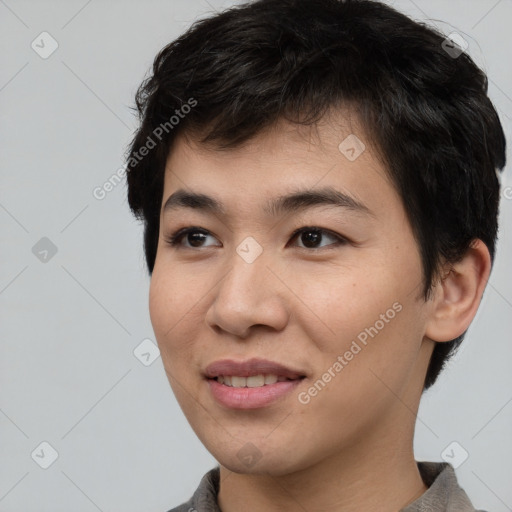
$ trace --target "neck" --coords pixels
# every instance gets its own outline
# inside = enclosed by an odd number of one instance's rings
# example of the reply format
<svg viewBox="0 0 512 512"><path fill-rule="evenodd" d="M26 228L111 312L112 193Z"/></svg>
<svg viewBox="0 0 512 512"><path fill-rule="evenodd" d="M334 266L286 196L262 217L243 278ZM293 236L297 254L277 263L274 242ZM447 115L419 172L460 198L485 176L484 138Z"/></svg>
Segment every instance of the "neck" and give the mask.
<svg viewBox="0 0 512 512"><path fill-rule="evenodd" d="M369 512L396 512L413 502L429 488L423 482L414 459L412 447L406 451L399 449L403 444L403 437L399 443L388 444L390 440L381 438L376 446L370 447L367 438L363 446L354 446L340 454L325 459L313 466L280 476L265 474L240 474L232 472L221 465L220 472L220 486L218 502L222 512L234 512L242 509L246 512L285 512L305 509L309 512L358 512L362 510ZM383 444L390 448L383 451ZM375 453L381 454L377 459ZM364 448L364 455L360 449Z"/></svg>

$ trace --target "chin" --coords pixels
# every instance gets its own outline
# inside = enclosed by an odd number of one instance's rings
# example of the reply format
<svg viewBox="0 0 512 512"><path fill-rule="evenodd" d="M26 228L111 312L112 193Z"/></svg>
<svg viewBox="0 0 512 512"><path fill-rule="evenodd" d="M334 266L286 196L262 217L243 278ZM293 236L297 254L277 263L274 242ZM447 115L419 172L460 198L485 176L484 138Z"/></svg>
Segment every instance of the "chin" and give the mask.
<svg viewBox="0 0 512 512"><path fill-rule="evenodd" d="M220 465L232 472L239 474L256 475L265 475L277 477L299 471L305 467L297 458L298 455L295 450L293 460L287 455L285 450L280 450L270 447L266 449L261 449L249 441L240 448L233 449L233 445L230 446L229 452L219 453L218 447L212 454Z"/></svg>
<svg viewBox="0 0 512 512"><path fill-rule="evenodd" d="M238 474L255 475L264 475L276 477L285 475L290 473L292 471L286 465L281 462L278 467L275 463L268 460L264 461L263 458L253 466L251 466L239 461L236 456L232 458L223 457L224 460L218 460L219 464L230 471Z"/></svg>

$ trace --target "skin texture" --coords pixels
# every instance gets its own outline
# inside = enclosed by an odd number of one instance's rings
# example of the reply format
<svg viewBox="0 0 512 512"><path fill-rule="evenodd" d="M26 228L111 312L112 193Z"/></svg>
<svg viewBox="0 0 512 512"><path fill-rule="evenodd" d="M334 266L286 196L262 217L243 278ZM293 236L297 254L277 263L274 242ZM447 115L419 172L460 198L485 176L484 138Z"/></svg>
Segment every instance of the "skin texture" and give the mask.
<svg viewBox="0 0 512 512"><path fill-rule="evenodd" d="M197 145L192 138L177 137L167 163L162 205L178 188L207 194L225 203L226 215L220 216L186 207L162 213L158 249L150 289L150 314L166 373L180 406L197 436L222 466L219 504L223 512L282 511L396 511L410 503L427 490L418 472L413 453L414 426L426 370L435 342L447 341L462 333L474 317L491 267L487 247L477 240L463 261L447 267L429 302L422 300L422 270L419 250L400 200L367 136L359 126L339 120L321 122L313 128L280 123L236 150L220 151ZM265 358L299 370L306 376L297 389L267 407L249 410L227 409L213 399L203 373L207 365L220 359L246 360L255 357ZM372 215L325 205L273 217L262 211L267 199L302 188L311 190L330 185L367 205ZM307 405L298 401L298 393L307 391L347 351L360 332L374 325L396 302L402 307L337 374ZM195 248L186 235L174 248L165 239L185 226L198 226L210 232ZM352 132L366 144L366 150L354 161L349 161L337 147ZM292 238L294 229L316 225L348 239L341 245L327 232L310 248L306 233ZM252 263L245 262L235 250L248 235L254 238L264 250ZM244 447L260 459L250 467L236 454Z"/></svg>

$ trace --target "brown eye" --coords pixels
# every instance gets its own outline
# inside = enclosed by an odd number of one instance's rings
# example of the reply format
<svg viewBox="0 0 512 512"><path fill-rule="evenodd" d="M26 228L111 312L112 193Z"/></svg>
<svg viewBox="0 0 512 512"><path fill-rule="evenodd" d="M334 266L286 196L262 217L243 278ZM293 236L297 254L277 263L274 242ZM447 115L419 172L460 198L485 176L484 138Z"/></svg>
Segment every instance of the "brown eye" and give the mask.
<svg viewBox="0 0 512 512"><path fill-rule="evenodd" d="M296 230L292 235L291 240L298 239L300 243L299 247L303 249L321 249L326 247L343 245L347 243L347 240L341 236L328 230L317 227L303 227ZM205 245L205 242L209 237L216 240L208 231L197 227L187 227L179 230L166 238L166 242L170 245L177 248L194 249L199 249L205 247L211 247L213 244ZM183 240L187 241L184 245Z"/></svg>
<svg viewBox="0 0 512 512"><path fill-rule="evenodd" d="M326 247L332 245L338 245L346 243L345 239L339 235L333 233L324 229L315 227L306 227L296 230L293 235L292 239L296 238L304 245L300 248L315 249ZM322 245L318 245L329 239L334 240L334 243L329 243Z"/></svg>
<svg viewBox="0 0 512 512"><path fill-rule="evenodd" d="M187 227L179 230L166 239L166 242L172 246L187 248L193 248L210 247L210 245L204 245L204 243L208 237L215 238L209 232L201 228L191 227ZM181 243L184 239L189 245Z"/></svg>

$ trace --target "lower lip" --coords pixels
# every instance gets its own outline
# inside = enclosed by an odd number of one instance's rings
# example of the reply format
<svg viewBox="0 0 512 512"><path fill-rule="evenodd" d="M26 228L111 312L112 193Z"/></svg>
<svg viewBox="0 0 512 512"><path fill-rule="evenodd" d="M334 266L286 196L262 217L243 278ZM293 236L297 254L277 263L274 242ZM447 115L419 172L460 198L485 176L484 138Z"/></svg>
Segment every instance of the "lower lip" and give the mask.
<svg viewBox="0 0 512 512"><path fill-rule="evenodd" d="M220 383L214 379L208 379L208 383L211 391L215 399L222 405L229 408L240 409L254 409L264 407L285 396L298 386L303 379L289 380L259 387L250 388L246 387L242 388L231 387Z"/></svg>

